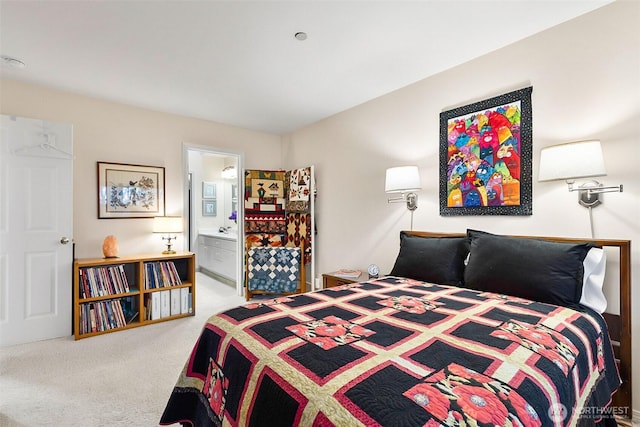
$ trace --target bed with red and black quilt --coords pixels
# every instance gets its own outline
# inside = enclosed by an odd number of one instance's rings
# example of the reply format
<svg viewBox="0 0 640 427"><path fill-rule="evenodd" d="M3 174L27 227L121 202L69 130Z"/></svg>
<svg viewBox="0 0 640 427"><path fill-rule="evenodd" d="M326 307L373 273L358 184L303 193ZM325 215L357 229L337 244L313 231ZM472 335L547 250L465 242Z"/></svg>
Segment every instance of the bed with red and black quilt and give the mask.
<svg viewBox="0 0 640 427"><path fill-rule="evenodd" d="M536 299L473 288L474 278L464 272L476 262L470 237L457 242L448 239L435 244L439 254L448 246L450 256L460 256L463 270L460 277L451 277L451 266L431 265L436 281L394 275L299 295L254 301L212 316L207 322L171 394L160 423L207 426L541 426L591 425L612 421L608 407L620 381L606 323L598 311L580 304L554 304ZM407 237L401 237L401 251L392 272L418 275L403 249L415 251ZM582 260L591 247L585 245L574 258ZM501 289L503 278L493 277L499 285L492 288ZM519 256L517 249L508 255Z"/></svg>

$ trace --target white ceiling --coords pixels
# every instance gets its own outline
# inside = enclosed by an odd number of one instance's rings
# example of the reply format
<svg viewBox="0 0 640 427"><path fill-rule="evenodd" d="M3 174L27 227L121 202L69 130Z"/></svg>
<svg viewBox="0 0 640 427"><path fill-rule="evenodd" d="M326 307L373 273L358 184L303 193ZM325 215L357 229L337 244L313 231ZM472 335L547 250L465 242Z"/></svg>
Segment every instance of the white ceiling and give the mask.
<svg viewBox="0 0 640 427"><path fill-rule="evenodd" d="M286 1L55 1L2 1L0 5L0 54L22 60L27 66L19 70L2 63L1 76L151 109L205 119L274 134L284 134L477 57L607 4L613 0L534 0L312 1L308 0ZM300 31L308 33L307 41L298 41L293 35Z"/></svg>

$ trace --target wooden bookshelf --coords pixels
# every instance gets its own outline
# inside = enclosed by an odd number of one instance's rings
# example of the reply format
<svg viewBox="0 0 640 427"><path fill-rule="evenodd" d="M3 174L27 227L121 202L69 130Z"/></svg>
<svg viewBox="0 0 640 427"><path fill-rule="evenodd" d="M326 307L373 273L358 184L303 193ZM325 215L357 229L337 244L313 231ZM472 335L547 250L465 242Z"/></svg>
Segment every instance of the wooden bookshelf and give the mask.
<svg viewBox="0 0 640 427"><path fill-rule="evenodd" d="M167 255L159 254L136 255L111 258L77 259L74 262L73 296L74 302L74 332L75 340L140 326L195 315L195 254L188 252L179 252Z"/></svg>

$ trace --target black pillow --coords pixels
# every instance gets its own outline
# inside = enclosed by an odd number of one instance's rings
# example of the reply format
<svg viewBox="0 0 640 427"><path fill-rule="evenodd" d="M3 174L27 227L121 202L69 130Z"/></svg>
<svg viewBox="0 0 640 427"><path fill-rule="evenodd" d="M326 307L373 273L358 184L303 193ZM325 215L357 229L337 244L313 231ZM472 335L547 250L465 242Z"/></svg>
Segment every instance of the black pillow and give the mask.
<svg viewBox="0 0 640 427"><path fill-rule="evenodd" d="M469 250L468 237L422 237L409 234L403 231L400 235L400 251L390 275L415 279L431 283L461 286L464 276L464 262Z"/></svg>
<svg viewBox="0 0 640 427"><path fill-rule="evenodd" d="M594 245L590 243L565 243L497 235L475 230L466 230L470 240L470 254L464 275L465 286L472 289L510 295L536 301L569 307L577 307L581 297L584 271L583 262L588 252Z"/></svg>

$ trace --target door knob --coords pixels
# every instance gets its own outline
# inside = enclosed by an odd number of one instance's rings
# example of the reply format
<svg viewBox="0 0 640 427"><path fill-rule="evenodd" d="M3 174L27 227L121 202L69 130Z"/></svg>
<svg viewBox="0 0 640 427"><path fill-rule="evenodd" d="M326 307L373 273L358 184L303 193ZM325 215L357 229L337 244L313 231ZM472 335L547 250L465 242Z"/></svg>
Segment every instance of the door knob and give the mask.
<svg viewBox="0 0 640 427"><path fill-rule="evenodd" d="M69 243L70 241L70 239L66 237L62 237L60 240L60 243L65 245Z"/></svg>

